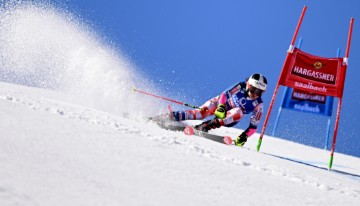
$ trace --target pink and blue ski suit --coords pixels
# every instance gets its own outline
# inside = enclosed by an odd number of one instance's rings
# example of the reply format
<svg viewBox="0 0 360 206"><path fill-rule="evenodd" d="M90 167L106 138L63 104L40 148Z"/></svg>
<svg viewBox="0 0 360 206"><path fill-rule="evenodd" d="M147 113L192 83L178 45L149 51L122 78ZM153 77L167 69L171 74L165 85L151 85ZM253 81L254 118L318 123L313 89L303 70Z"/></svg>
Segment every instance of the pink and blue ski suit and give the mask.
<svg viewBox="0 0 360 206"><path fill-rule="evenodd" d="M174 112L174 116L177 121L190 120L198 120L203 119L211 115L213 115L217 108L219 104L224 104L227 112L225 119L219 119L221 126L231 127L237 124L240 120L245 114L251 114L250 119L250 123L247 129L244 131L248 137L255 133L263 112L263 101L261 97L259 97L252 99L248 96L248 92L246 90L246 82L240 82L227 89L220 95L209 100L202 105L200 109L181 111Z"/></svg>

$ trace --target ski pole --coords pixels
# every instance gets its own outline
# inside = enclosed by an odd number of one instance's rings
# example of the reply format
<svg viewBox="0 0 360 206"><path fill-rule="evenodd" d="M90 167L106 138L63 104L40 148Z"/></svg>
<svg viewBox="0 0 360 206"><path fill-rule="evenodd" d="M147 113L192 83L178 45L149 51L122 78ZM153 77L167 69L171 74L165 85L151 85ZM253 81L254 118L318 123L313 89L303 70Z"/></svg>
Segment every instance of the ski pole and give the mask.
<svg viewBox="0 0 360 206"><path fill-rule="evenodd" d="M161 99L172 102L178 104L182 105L196 109L201 109L202 111L202 108L186 103L171 99L164 97L163 97L149 93L144 91L138 90L134 88L131 88L131 90L136 92L144 94L150 96Z"/></svg>

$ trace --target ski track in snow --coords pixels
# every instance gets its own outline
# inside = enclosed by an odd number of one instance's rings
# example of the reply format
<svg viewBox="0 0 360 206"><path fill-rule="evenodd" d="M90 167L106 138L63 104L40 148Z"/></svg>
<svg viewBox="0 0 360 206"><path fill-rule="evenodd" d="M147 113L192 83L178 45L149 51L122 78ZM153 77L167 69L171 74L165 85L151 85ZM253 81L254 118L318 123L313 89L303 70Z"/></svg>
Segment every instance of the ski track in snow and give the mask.
<svg viewBox="0 0 360 206"><path fill-rule="evenodd" d="M7 205L22 205L23 201L27 203L25 204L29 206L36 205L32 199L28 196L19 192L14 190L14 189L9 186L4 185L0 185L0 199L3 200L7 200L4 202L6 206Z"/></svg>
<svg viewBox="0 0 360 206"><path fill-rule="evenodd" d="M41 112L45 112L61 116L68 119L77 120L103 127L107 127L116 130L120 133L128 133L147 138L157 143L172 147L184 147L186 152L196 154L206 158L210 158L216 161L221 161L238 166L245 167L268 174L280 177L299 184L306 184L324 191L329 191L336 192L355 197L360 197L360 188L352 188L337 182L332 183L328 182L324 183L317 178L313 177L309 174L300 173L279 167L278 165L260 164L254 161L244 161L238 158L219 153L210 148L199 144L193 141L189 138L183 138L183 133L170 131L162 130L161 134L149 130L145 131L135 127L136 124L124 124L123 122L135 120L128 117L125 113L123 117L114 115L90 108L80 106L73 104L45 98L39 98L28 96L17 91L4 91L3 88L0 92L0 100L5 100L17 104L21 104L26 106L30 109ZM19 199L26 199L29 206L32 205L30 199L24 195L17 193L5 185L0 185L0 196L7 197L2 199L8 199L12 198ZM266 155L260 152L259 155ZM352 181L359 181L359 178Z"/></svg>

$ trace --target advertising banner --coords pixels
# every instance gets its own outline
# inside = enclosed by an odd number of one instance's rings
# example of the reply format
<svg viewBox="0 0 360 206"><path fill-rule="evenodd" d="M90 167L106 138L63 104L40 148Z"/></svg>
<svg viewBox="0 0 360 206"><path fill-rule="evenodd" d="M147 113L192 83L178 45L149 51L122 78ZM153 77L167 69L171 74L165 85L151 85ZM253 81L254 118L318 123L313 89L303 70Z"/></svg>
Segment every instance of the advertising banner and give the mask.
<svg viewBox="0 0 360 206"><path fill-rule="evenodd" d="M286 109L290 109L299 111L312 113L321 115L330 116L332 115L333 99L333 97L320 94L312 93L300 90L298 90L290 88L286 88L286 89L283 102L281 106Z"/></svg>
<svg viewBox="0 0 360 206"><path fill-rule="evenodd" d="M280 80L279 84L286 86L299 90L305 91L311 93L321 94L327 96L342 97L343 93L343 89L347 65L343 64L343 58L325 58L312 55L304 52L295 47L293 53L289 55L286 60Z"/></svg>

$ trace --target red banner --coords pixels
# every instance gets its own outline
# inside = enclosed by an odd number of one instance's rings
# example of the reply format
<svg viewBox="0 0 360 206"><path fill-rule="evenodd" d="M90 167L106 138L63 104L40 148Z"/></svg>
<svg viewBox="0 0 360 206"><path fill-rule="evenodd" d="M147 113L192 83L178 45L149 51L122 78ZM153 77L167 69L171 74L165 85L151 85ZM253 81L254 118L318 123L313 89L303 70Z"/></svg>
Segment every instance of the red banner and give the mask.
<svg viewBox="0 0 360 206"><path fill-rule="evenodd" d="M295 47L293 53L288 54L280 79L280 84L286 86L296 89L306 91L313 93L322 94L327 96L342 97L343 93L344 84L347 65L343 64L343 58L325 58L311 55L300 50Z"/></svg>

